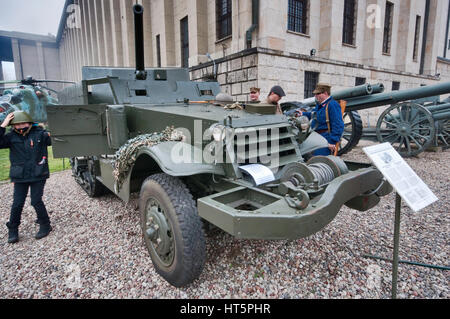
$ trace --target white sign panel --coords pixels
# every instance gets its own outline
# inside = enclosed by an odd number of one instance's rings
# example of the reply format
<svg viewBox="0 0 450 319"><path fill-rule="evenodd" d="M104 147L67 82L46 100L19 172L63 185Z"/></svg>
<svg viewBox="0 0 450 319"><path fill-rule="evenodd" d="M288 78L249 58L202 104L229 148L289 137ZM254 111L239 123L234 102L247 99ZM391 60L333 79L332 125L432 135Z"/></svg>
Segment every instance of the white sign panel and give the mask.
<svg viewBox="0 0 450 319"><path fill-rule="evenodd" d="M418 211L434 202L438 199L429 188L417 175L392 146L390 143L385 143L363 148L363 150L392 186L412 210Z"/></svg>

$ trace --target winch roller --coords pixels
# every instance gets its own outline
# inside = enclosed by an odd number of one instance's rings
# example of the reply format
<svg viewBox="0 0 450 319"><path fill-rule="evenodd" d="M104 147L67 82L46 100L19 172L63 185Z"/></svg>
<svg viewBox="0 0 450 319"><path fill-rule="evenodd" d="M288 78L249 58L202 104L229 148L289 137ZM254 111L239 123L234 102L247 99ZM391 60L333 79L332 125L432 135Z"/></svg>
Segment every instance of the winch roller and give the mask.
<svg viewBox="0 0 450 319"><path fill-rule="evenodd" d="M316 179L317 179L319 186L326 184L332 181L336 177L331 167L324 163L318 163L314 164L308 165L308 167L311 171Z"/></svg>
<svg viewBox="0 0 450 319"><path fill-rule="evenodd" d="M292 163L284 167L280 172L280 183L290 182L296 187L307 184L312 184L316 183L320 186L327 184L336 178L344 174L348 173L348 169L344 161L338 157L332 156L315 156L306 163Z"/></svg>

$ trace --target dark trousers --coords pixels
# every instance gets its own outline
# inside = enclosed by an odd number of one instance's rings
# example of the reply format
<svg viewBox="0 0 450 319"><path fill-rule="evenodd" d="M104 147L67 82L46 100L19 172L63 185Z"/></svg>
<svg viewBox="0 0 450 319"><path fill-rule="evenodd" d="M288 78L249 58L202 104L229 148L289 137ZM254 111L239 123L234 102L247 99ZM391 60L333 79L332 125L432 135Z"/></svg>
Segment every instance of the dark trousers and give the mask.
<svg viewBox="0 0 450 319"><path fill-rule="evenodd" d="M9 223L11 227L18 227L20 224L23 207L28 193L28 189L30 188L31 205L33 206L36 212L37 216L37 221L40 225L47 224L50 222L46 208L42 200L43 193L46 180L30 183L14 183L14 190L13 203L11 208L11 212L10 219Z"/></svg>

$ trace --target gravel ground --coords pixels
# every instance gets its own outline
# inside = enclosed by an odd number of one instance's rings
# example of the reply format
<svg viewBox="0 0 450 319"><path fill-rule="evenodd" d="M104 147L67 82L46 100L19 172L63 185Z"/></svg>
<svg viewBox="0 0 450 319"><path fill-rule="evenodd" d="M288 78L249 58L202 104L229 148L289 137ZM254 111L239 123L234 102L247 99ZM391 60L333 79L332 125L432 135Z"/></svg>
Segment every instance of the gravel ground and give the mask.
<svg viewBox="0 0 450 319"><path fill-rule="evenodd" d="M23 213L19 244L7 244L7 229L4 225L9 216L13 188L10 183L0 185L0 192L4 199L1 203L0 250L0 298L371 298L391 298L391 263L384 261L365 258L361 255L369 254L390 258L392 253L395 196L391 193L376 207L367 212L360 212L344 207L333 221L326 228L310 237L293 241L238 240L220 230L207 233L207 261L202 276L189 286L181 289L173 288L155 272L141 236L136 196L127 206L111 194L94 200L89 198L74 181L69 171L53 174L46 184L44 199L50 214L54 229L48 237L38 241L33 238L39 226L34 223L35 215L28 198ZM400 249L400 259L436 265L449 266L449 217L450 151L436 153L426 152L417 157L406 160L437 196L439 201L416 213L403 204L402 210ZM402 264L399 267L398 298L433 298L446 299L450 298L449 271ZM363 142L344 159L369 162L360 147L371 143Z"/></svg>

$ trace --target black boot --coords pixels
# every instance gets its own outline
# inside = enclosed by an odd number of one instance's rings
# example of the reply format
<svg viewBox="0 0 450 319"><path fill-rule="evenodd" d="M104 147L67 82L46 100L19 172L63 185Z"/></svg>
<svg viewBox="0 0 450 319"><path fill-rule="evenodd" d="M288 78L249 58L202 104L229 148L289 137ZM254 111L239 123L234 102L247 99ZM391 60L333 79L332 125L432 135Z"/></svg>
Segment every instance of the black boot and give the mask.
<svg viewBox="0 0 450 319"><path fill-rule="evenodd" d="M7 226L9 230L8 237L8 243L15 243L19 241L18 227L17 226L15 227L11 226L11 225L9 222L5 224Z"/></svg>
<svg viewBox="0 0 450 319"><path fill-rule="evenodd" d="M35 237L36 239L40 239L47 236L50 232L52 229L50 223L46 223L48 224L41 224L39 230L36 234Z"/></svg>

